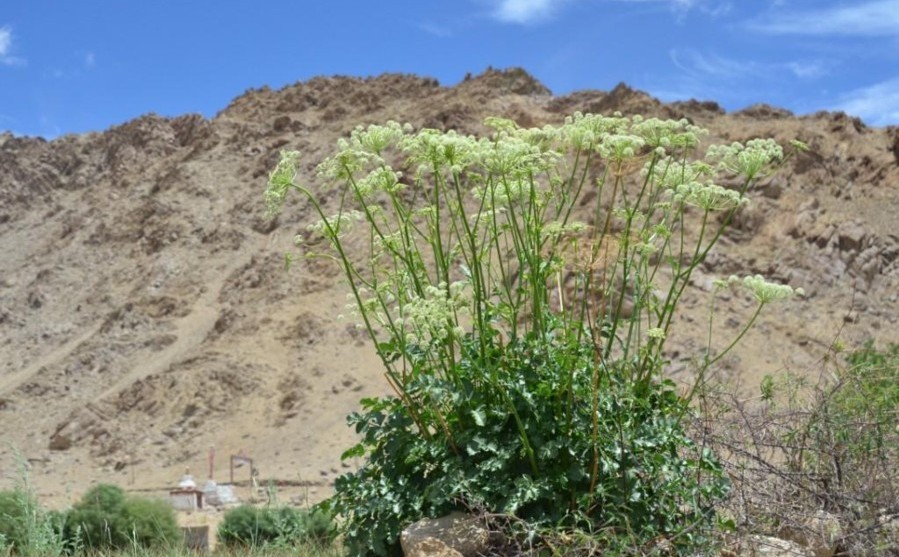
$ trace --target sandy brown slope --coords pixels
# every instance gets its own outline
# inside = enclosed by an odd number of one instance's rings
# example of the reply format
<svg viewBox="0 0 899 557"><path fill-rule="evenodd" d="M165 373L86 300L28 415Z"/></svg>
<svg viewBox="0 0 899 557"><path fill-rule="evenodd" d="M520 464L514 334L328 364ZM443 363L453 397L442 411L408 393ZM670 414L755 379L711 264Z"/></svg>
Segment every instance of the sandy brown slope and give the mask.
<svg viewBox="0 0 899 557"><path fill-rule="evenodd" d="M346 300L336 270L323 264L304 264L285 274L282 257L310 211L297 198L274 223L264 219L261 191L280 149L300 149L308 162L306 180L337 139L358 124L394 120L477 133L486 115L505 115L526 126L555 122L574 111L639 113L689 119L712 130L710 141L744 140L756 136L806 140L813 149L753 193L754 202L696 278L672 353L671 375L684 378L707 310L704 297L713 277L757 272L807 289L809 297L769 311L721 371L751 388L763 374L787 369L810 374L838 331L849 346L870 337L899 342L899 231L899 129L871 129L847 115L824 113L801 118L765 105L726 115L714 102L663 104L627 86L555 97L522 70L490 71L450 88L416 76L387 75L370 79L318 78L274 91L266 88L246 92L214 118L145 116L101 133L62 137L51 142L0 135L0 450L1 488L15 478L14 448L29 465L34 482L43 496L62 504L80 495L92 481L111 480L133 489L157 489L174 483L186 465L204 477L209 446L217 448L216 479L227 480L227 455L242 452L256 459L262 477L309 487L312 499L322 497L341 468L338 455L353 439L343 420L362 396L386 390L373 352L348 322L337 320ZM750 303L737 296L719 318L725 336Z"/></svg>

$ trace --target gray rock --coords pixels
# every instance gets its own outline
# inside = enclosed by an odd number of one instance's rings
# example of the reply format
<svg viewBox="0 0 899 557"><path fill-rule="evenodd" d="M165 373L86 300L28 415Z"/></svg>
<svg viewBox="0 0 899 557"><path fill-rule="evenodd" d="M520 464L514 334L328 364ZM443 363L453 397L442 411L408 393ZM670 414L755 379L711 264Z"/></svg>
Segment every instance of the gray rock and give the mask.
<svg viewBox="0 0 899 557"><path fill-rule="evenodd" d="M821 510L814 515L806 518L797 526L790 526L782 528L778 533L781 538L801 545L810 550L815 557L833 557L837 549L837 544L842 535L842 528L837 517L825 511Z"/></svg>
<svg viewBox="0 0 899 557"><path fill-rule="evenodd" d="M429 537L417 541L407 549L403 544L403 551L404 557L465 557L458 551L448 546L443 542L433 537Z"/></svg>
<svg viewBox="0 0 899 557"><path fill-rule="evenodd" d="M444 517L436 519L424 519L414 523L404 529L401 535L401 545L405 557L472 557L484 552L487 548L489 540L489 532L477 518L461 513L452 513Z"/></svg>
<svg viewBox="0 0 899 557"><path fill-rule="evenodd" d="M740 549L737 553L738 557L813 557L814 554L808 549L794 542L778 538L765 536L754 535L749 537L742 545Z"/></svg>
<svg viewBox="0 0 899 557"><path fill-rule="evenodd" d="M857 252L861 250L864 240L866 236L866 232L862 225L857 221L852 221L841 224L838 229L839 249L845 252Z"/></svg>

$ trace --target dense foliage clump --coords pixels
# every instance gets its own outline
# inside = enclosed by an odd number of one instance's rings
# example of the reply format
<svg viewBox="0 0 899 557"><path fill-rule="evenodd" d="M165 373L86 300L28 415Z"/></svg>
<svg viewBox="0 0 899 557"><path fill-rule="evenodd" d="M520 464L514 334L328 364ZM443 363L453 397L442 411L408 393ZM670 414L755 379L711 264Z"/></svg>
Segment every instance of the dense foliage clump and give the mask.
<svg viewBox="0 0 899 557"><path fill-rule="evenodd" d="M0 491L0 555L14 555L28 557L34 556L44 557L60 555L64 552L63 522L62 513L48 511L40 505L34 491L29 482L27 468L22 464L19 481L12 490Z"/></svg>
<svg viewBox="0 0 899 557"><path fill-rule="evenodd" d="M66 542L70 546L93 550L163 547L181 543L182 535L173 507L163 500L126 495L120 487L107 484L100 484L89 490L63 517Z"/></svg>
<svg viewBox="0 0 899 557"><path fill-rule="evenodd" d="M233 547L239 546L248 547L277 546L290 547L304 544L327 545L334 541L336 534L336 527L330 515L322 510L316 509L309 511L296 509L289 507L256 507L249 505L242 505L234 509L228 511L218 529L218 542L226 546Z"/></svg>
<svg viewBox="0 0 899 557"><path fill-rule="evenodd" d="M527 339L504 346L495 345L492 360L485 362L462 355L455 384L424 377L410 384L410 392L433 401L433 415L412 416L398 398L365 400L363 412L349 418L364 439L345 456L368 456L366 466L339 479L332 505L348 519L345 540L352 553L393 554L398 531L421 516L438 516L461 507L503 514L528 523L528 530L517 534L533 537L554 530L586 529L613 546L617 538L630 544L665 539L675 546L689 546L708 534L703 529L714 520L713 504L728 492L728 482L712 452L693 445L678 417L689 411L671 382L632 383L623 369L604 370L594 362L588 345L578 351L555 344L571 339ZM415 427L416 419L443 423L426 438ZM495 374L497 389L483 388L489 374ZM522 430L529 447L522 446ZM691 535L680 534L689 527Z"/></svg>

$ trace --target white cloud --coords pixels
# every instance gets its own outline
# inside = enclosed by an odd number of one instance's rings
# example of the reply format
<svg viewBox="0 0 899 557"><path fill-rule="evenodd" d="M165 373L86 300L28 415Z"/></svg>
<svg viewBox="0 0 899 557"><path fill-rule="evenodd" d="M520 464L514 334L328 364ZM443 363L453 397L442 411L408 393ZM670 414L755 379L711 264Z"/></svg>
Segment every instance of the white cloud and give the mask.
<svg viewBox="0 0 899 557"><path fill-rule="evenodd" d="M899 36L899 0L870 0L859 2L855 2L838 7L800 12L786 12L775 14L749 24L750 28L765 32L781 34L824 35L889 36Z"/></svg>
<svg viewBox="0 0 899 557"><path fill-rule="evenodd" d="M817 60L813 61L794 61L783 64L783 67L787 69L797 77L803 79L810 79L822 77L828 73L828 70L825 63Z"/></svg>
<svg viewBox="0 0 899 557"><path fill-rule="evenodd" d="M525 25L541 23L550 20L563 5L581 0L494 0L495 8L492 13L494 18L504 23L521 24ZM628 3L650 3L666 5L673 11L681 15L695 8L699 8L702 12L712 17L716 17L727 13L731 8L731 3L727 1L695 0L601 0L605 2Z"/></svg>
<svg viewBox="0 0 899 557"><path fill-rule="evenodd" d="M560 2L554 2L551 0L501 0L493 15L500 21L508 23L527 24L533 23L539 20L544 20L551 16L554 10Z"/></svg>
<svg viewBox="0 0 899 557"><path fill-rule="evenodd" d="M676 50L670 50L669 56L676 67L685 72L694 76L701 74L721 78L731 78L757 76L759 72L758 65L752 62L743 62L727 58L714 54L706 55L694 50L687 50L683 52Z"/></svg>
<svg viewBox="0 0 899 557"><path fill-rule="evenodd" d="M725 57L712 53L705 55L695 50L689 49L684 51L672 50L668 52L673 64L682 71L694 77L711 77L723 80L737 80L748 79L763 80L775 78L779 75L788 72L801 79L812 79L824 76L828 71L827 66L824 62L817 60L807 60L769 63L734 59Z"/></svg>
<svg viewBox="0 0 899 557"><path fill-rule="evenodd" d="M12 34L10 28L7 26L3 26L5 27L0 28L0 57L5 57L7 56L12 43Z"/></svg>
<svg viewBox="0 0 899 557"><path fill-rule="evenodd" d="M23 66L27 63L24 59L14 56L11 53L13 49L13 36L11 28L8 26L0 27L0 64L8 66Z"/></svg>
<svg viewBox="0 0 899 557"><path fill-rule="evenodd" d="M666 4L673 11L677 13L682 14L694 9L698 9L701 12L714 18L729 13L732 9L733 5L731 1L714 0L605 0L623 3L647 3Z"/></svg>
<svg viewBox="0 0 899 557"><path fill-rule="evenodd" d="M835 109L840 110L852 115L861 117L867 123L876 126L894 125L899 124L899 77L866 87L854 90L843 96L842 100L836 104Z"/></svg>

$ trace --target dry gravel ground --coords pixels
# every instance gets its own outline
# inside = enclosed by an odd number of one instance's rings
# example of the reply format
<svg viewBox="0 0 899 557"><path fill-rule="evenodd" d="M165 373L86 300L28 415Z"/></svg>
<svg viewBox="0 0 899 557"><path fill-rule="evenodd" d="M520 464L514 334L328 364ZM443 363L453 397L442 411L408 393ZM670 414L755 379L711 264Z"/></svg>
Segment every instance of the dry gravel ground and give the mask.
<svg viewBox="0 0 899 557"><path fill-rule="evenodd" d="M488 71L450 88L417 76L386 75L375 78L318 78L276 91L266 88L245 92L211 120L193 114L171 119L148 115L100 133L64 136L53 141L0 136L0 488L15 481L17 458L26 462L39 495L56 506L73 502L94 482L111 481L137 491L160 493L175 484L186 466L205 479L210 446L216 447L215 478L228 480L228 455L241 453L254 458L263 480L276 479L282 486L281 496L321 499L343 469L338 457L354 438L343 420L360 398L387 390L373 351L349 322L337 320L346 300L337 270L322 263L299 264L286 274L282 256L310 216L309 207L296 197L275 223L265 220L261 191L281 148L302 150L310 183L314 167L354 125L389 120L480 134L485 116L501 114L529 127L558 121L575 111L687 118L711 130L710 142L766 137L804 140L813 148L752 193L753 202L698 274L672 342L670 373L676 379L687 379L690 358L699 346L711 280L721 275L759 273L806 289L808 298L770 309L718 373L752 396L762 375L787 370L816 376L823 353L838 333L848 347L872 337L884 342L899 341L899 231L899 128L870 128L842 113L822 113L801 117L765 105L727 114L712 102L663 103L621 84L611 92L585 91L558 98L522 70ZM751 303L735 295L717 317L724 338Z"/></svg>

